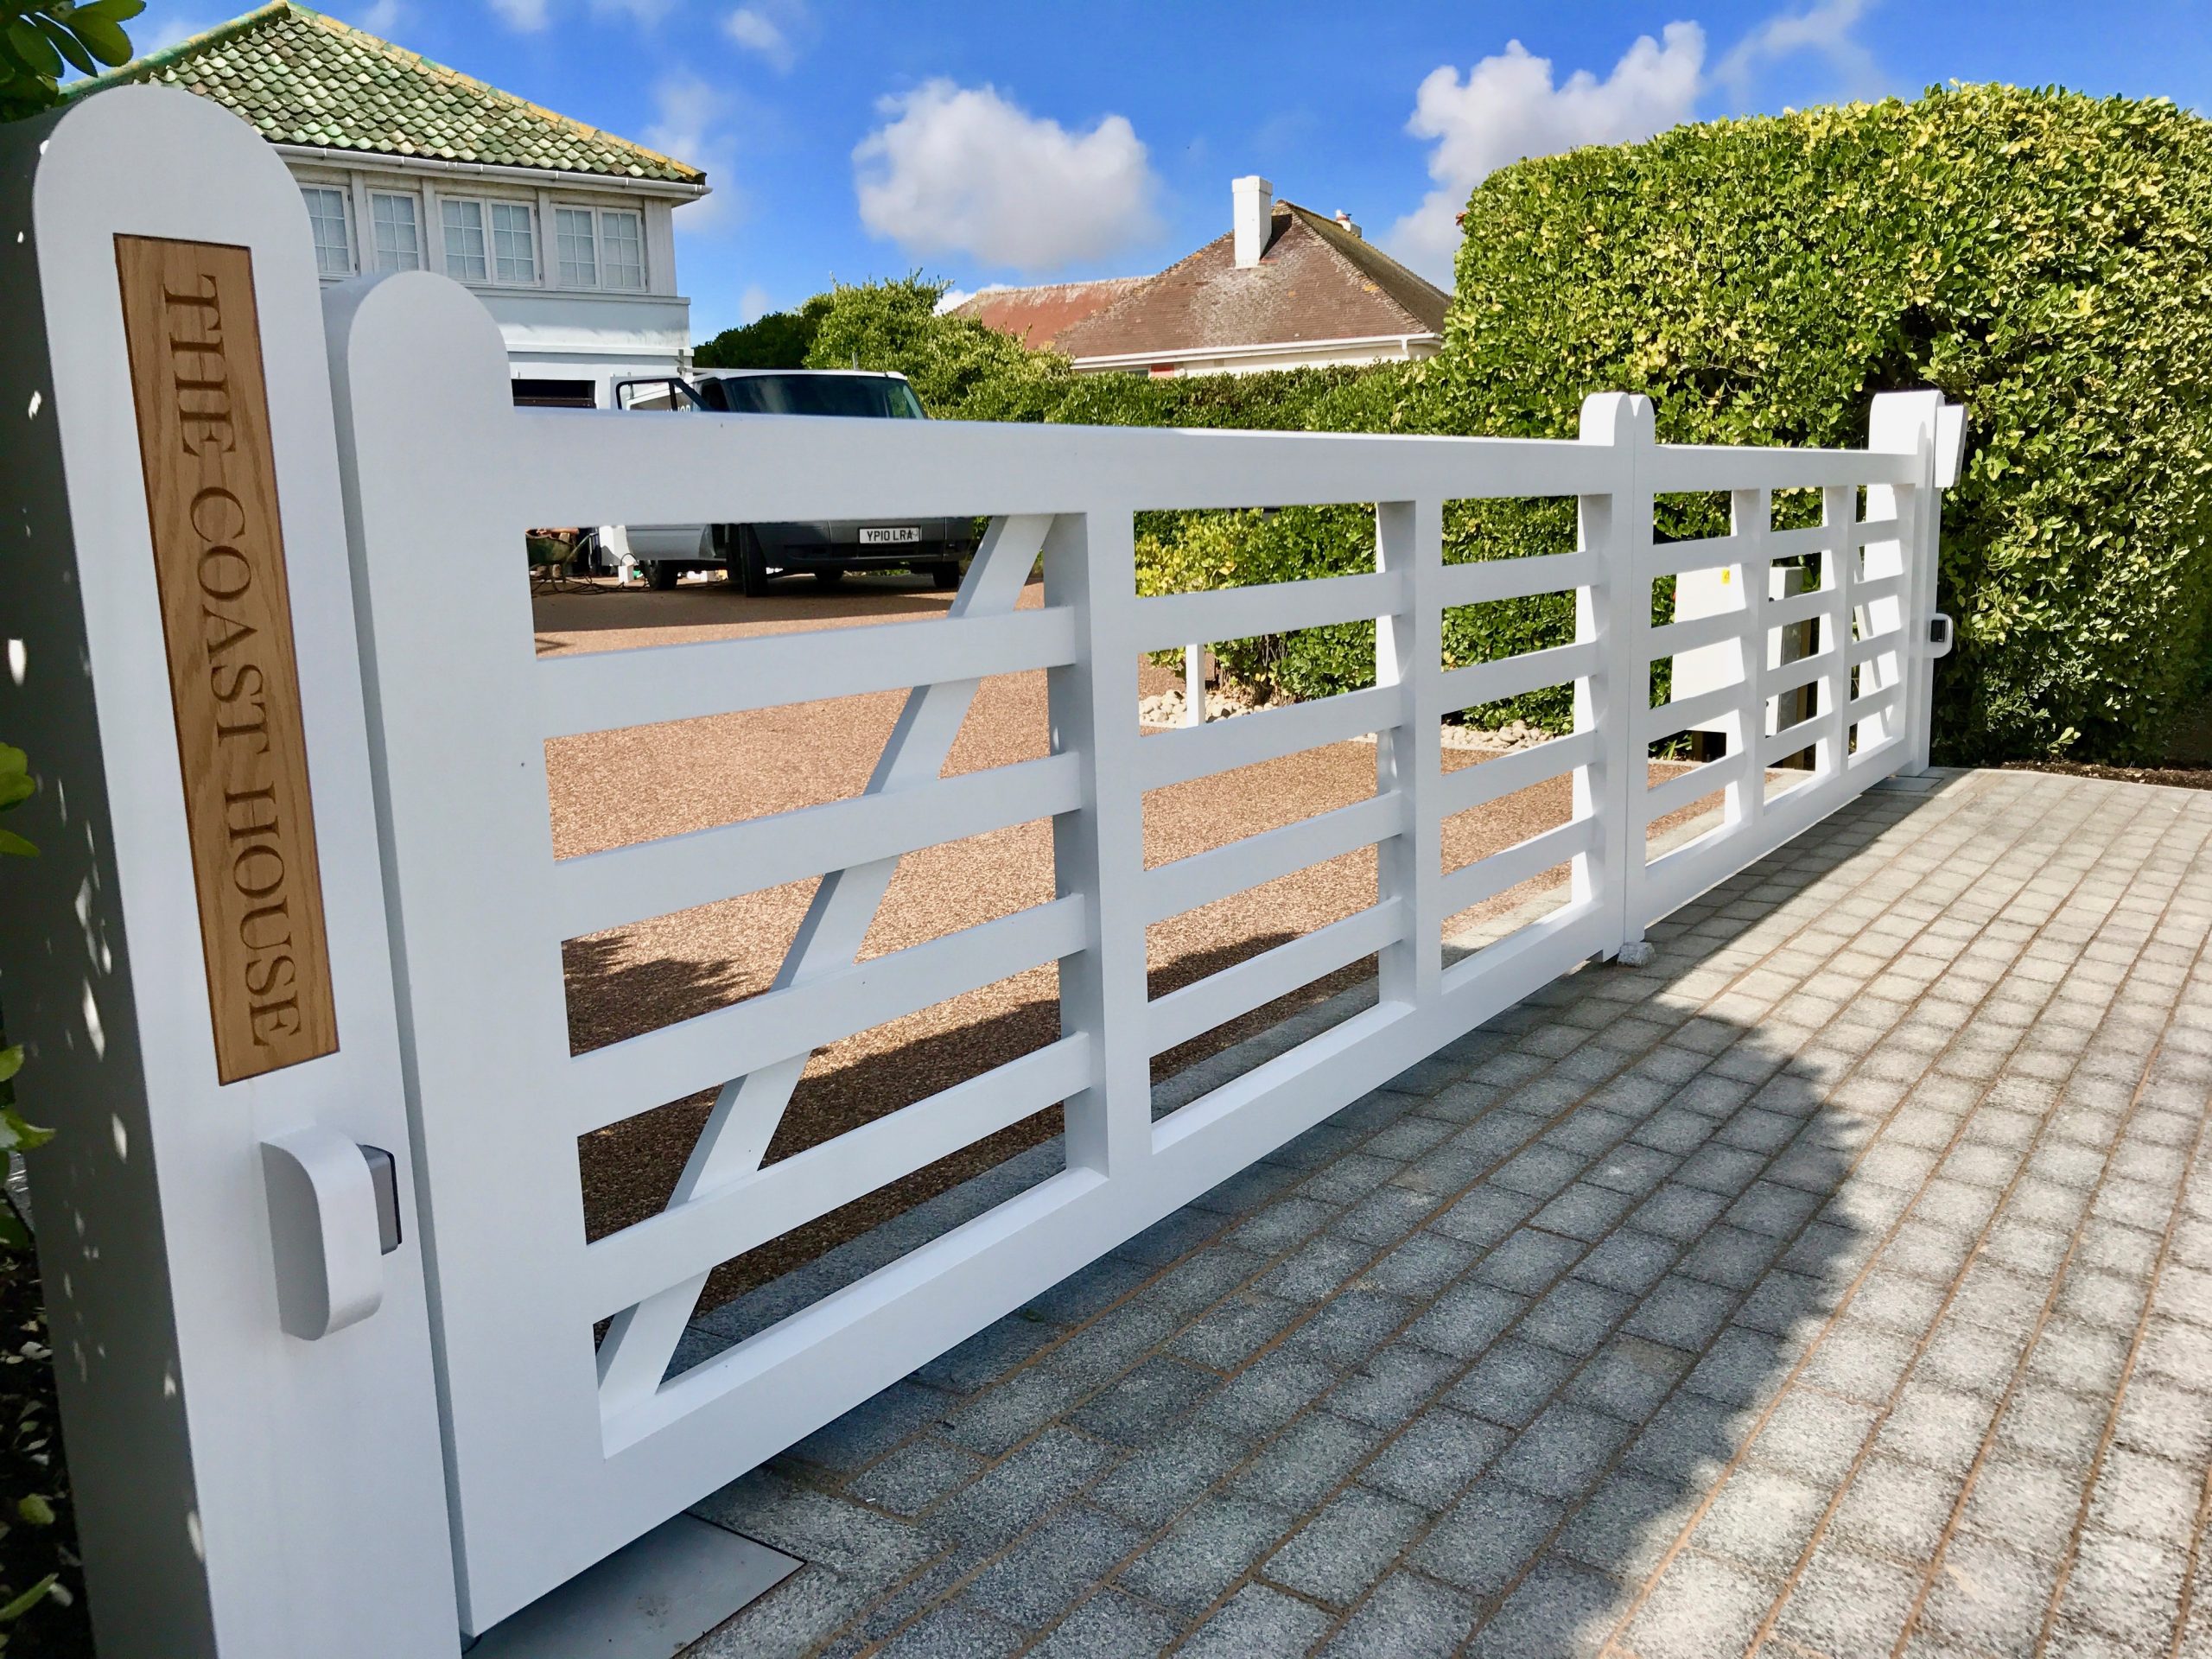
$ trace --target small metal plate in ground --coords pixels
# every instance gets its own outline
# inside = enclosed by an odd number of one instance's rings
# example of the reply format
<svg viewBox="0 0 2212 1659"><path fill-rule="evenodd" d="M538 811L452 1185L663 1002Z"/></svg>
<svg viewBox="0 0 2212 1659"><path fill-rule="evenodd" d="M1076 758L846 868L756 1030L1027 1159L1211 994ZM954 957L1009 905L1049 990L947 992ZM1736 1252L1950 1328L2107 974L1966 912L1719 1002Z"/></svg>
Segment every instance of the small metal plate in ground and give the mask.
<svg viewBox="0 0 2212 1659"><path fill-rule="evenodd" d="M788 1555L686 1514L678 1516L493 1627L466 1649L468 1659L670 1659L777 1585L802 1564Z"/></svg>
<svg viewBox="0 0 2212 1659"><path fill-rule="evenodd" d="M1878 782L1872 787L1897 792L1917 793L1933 793L1961 774L1959 768L1931 767L1928 772L1917 774L1897 773Z"/></svg>

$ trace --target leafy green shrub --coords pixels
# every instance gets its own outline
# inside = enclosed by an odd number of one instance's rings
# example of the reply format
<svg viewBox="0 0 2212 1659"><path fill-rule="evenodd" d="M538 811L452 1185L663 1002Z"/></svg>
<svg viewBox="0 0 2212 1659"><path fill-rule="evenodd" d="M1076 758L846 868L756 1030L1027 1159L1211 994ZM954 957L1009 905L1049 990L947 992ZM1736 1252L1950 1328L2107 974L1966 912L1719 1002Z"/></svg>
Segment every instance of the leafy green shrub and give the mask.
<svg viewBox="0 0 2212 1659"><path fill-rule="evenodd" d="M748 324L726 330L695 348L693 361L696 367L728 369L785 369L803 367L833 296L823 294L812 296L794 311L772 313Z"/></svg>
<svg viewBox="0 0 2212 1659"><path fill-rule="evenodd" d="M129 61L133 53L122 25L143 11L144 0L7 0L0 5L0 121L18 119L54 106L60 99L60 83L71 68L88 77Z"/></svg>
<svg viewBox="0 0 2212 1659"><path fill-rule="evenodd" d="M1446 346L1406 402L1424 430L1571 436L1583 395L1610 387L1651 394L1662 442L1861 445L1870 398L1882 390L1933 385L1970 410L1968 463L1946 504L1938 603L1958 619L1959 651L1937 673L1938 753L1962 761L2055 753L2128 759L2152 754L2175 710L2204 680L2212 622L2212 126L2168 105L1998 87L1961 87L1923 98L1680 128L1639 146L1588 149L1506 168L1472 193ZM1484 538L1507 550L1553 551L1569 543L1566 518L1541 528L1487 505ZM1682 504L1662 530L1695 535L1725 528L1718 505Z"/></svg>

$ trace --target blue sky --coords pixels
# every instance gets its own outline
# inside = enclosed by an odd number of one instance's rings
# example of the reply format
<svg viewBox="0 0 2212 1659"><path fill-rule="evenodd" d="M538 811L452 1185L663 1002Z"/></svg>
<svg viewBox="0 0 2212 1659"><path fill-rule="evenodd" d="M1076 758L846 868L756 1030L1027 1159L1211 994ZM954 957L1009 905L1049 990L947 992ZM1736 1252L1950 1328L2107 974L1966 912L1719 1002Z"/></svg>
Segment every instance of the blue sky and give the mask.
<svg viewBox="0 0 2212 1659"><path fill-rule="evenodd" d="M2205 0L2137 0L2094 7L2061 1L1682 0L1672 4L1399 0L1386 4L1063 3L862 4L856 0L331 0L334 15L523 96L707 168L715 195L679 214L679 274L700 338L842 281L922 270L963 287L1154 271L1228 227L1230 178L1260 171L1288 199L1325 212L1348 209L1374 240L1448 282L1451 215L1482 173L1519 155L1639 137L1683 119L1917 90L1948 79L2065 85L2094 92L2165 96L2201 109L2212 96ZM223 12L156 1L137 26L148 46L220 20Z"/></svg>

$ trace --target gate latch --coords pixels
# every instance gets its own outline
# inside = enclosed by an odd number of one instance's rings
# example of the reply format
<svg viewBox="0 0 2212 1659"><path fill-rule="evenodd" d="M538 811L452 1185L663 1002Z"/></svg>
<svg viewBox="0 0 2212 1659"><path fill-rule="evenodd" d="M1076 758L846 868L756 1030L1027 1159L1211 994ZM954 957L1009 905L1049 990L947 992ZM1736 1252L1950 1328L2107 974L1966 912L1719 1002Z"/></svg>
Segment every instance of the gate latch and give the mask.
<svg viewBox="0 0 2212 1659"><path fill-rule="evenodd" d="M380 1306L384 1291L383 1257L402 1242L396 1163L388 1150L365 1146L322 1125L307 1125L263 1141L263 1169L270 1221L280 1322L287 1333L314 1341L367 1318Z"/></svg>
<svg viewBox="0 0 2212 1659"><path fill-rule="evenodd" d="M1949 655L1954 643L1954 630L1952 619L1946 613L1936 613L1929 618L1928 636L1933 658L1941 658Z"/></svg>

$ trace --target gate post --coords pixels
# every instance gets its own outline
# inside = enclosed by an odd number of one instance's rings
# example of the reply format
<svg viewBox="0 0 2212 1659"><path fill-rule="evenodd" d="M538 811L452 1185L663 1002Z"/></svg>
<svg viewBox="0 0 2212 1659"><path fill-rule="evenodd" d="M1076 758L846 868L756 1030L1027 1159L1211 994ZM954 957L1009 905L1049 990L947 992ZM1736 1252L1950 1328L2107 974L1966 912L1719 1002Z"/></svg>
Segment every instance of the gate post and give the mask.
<svg viewBox="0 0 2212 1659"><path fill-rule="evenodd" d="M1926 773L1931 764L1934 663L1941 652L1934 649L1929 634L1936 607L1942 490L1955 480L1963 415L1948 412L1938 391L1923 390L1879 393L1871 402L1868 449L1919 457L1919 480L1910 486L1874 486L1868 488L1866 512L1870 520L1895 515L1901 520L1895 543L1868 548L1866 575L1902 575L1900 664L1903 702L1897 716L1909 750L1900 771L1910 777Z"/></svg>
<svg viewBox="0 0 2212 1659"><path fill-rule="evenodd" d="M285 167L251 130L215 105L172 89L125 87L0 132L0 486L10 582L0 734L27 749L41 788L16 819L42 850L0 878L0 1000L29 1058L16 1087L25 1115L60 1130L31 1164L40 1252L94 1627L103 1659L437 1656L459 1652L445 1483L316 270L302 203ZM381 1251L377 1179L356 1145L388 1151L401 1242Z"/></svg>

